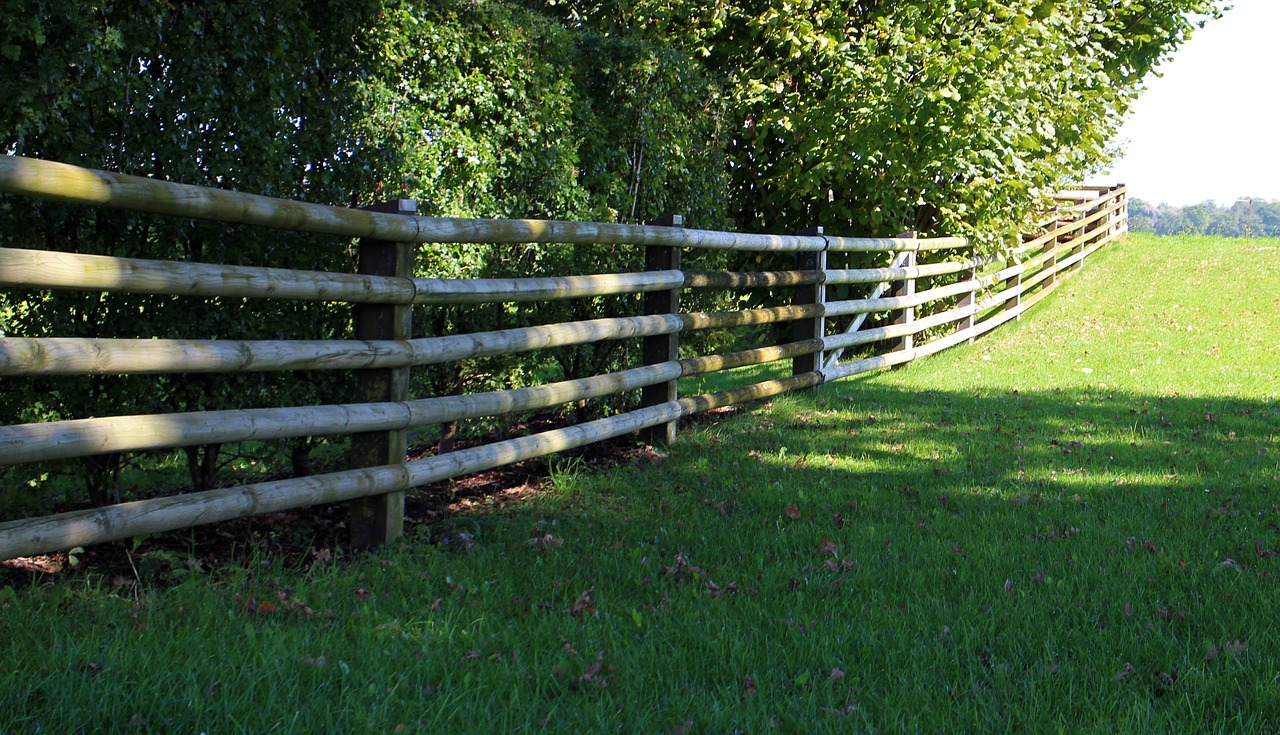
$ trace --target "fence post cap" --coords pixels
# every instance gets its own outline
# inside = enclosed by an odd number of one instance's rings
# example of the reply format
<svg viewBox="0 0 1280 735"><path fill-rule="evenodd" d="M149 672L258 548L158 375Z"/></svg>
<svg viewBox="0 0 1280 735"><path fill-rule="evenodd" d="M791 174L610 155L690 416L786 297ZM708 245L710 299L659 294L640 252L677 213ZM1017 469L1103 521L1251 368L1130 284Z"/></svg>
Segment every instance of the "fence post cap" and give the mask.
<svg viewBox="0 0 1280 735"><path fill-rule="evenodd" d="M365 210L379 213L400 214L412 215L418 212L419 205L416 200L408 199L393 199L364 207Z"/></svg>
<svg viewBox="0 0 1280 735"><path fill-rule="evenodd" d="M651 226L684 227L684 216L681 214L668 214L646 223Z"/></svg>

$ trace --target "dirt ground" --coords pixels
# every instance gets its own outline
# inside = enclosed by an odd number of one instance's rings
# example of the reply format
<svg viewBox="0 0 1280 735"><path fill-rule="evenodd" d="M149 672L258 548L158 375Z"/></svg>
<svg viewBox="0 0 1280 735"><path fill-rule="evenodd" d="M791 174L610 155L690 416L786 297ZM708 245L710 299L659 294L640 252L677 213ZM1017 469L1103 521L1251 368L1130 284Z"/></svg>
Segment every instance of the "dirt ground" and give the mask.
<svg viewBox="0 0 1280 735"><path fill-rule="evenodd" d="M0 586L18 589L75 575L97 577L116 587L162 586L179 582L185 575L215 573L222 567L264 554L281 561L287 568L304 569L316 561L328 562L338 555L354 553L347 547L347 506L340 504L308 507L159 534L141 541L125 540L89 546L72 558L67 552L0 561ZM503 507L538 494L550 485L548 458L538 458L427 486L406 495L405 533L446 543L449 534L435 531L448 525L449 519ZM558 457L579 462L584 469L604 469L637 461L660 461L666 454L653 447L639 444L634 436L627 436L560 453ZM564 424L552 419L542 419L525 428L532 433L558 428ZM410 448L410 461L435 454L436 445ZM725 410L695 420L710 421L722 419L735 411ZM455 450L484 443L459 441Z"/></svg>

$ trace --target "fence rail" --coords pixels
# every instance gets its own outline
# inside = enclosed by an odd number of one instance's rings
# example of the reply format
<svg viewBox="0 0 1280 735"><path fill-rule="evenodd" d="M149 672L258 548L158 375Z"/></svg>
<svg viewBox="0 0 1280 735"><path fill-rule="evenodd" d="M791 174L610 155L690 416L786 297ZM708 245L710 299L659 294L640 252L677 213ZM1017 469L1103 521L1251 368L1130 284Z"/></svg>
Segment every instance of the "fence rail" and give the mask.
<svg viewBox="0 0 1280 735"><path fill-rule="evenodd" d="M670 439L680 418L900 364L970 341L1021 314L1048 294L1087 257L1128 230L1125 187L1090 187L1061 197L1058 208L1003 257L970 255L964 238L848 238L815 234L757 235L688 229L679 226L420 217L409 202L391 202L387 212L346 209L178 184L11 156L0 156L0 193L165 215L361 239L361 273L338 273L125 258L0 247L0 289L55 289L177 296L343 302L353 304L357 340L303 341L0 337L0 371L14 391L29 376L316 370L357 370L362 378L354 403L103 417L0 426L0 465L259 440L338 435L355 435L349 471L251 484L0 523L0 560L321 503L354 501L353 542L382 543L399 534L405 490L643 430ZM410 398L406 373L412 367L561 346L630 339L645 339L645 364L622 371L541 385L458 395ZM412 277L413 250L427 243L566 243L624 245L648 248L646 272L464 280ZM543 302L622 294L646 294L643 314L410 340L407 311L414 305ZM606 397L643 388L643 407L607 418L406 462L404 432L415 427L537 410ZM792 322L792 341L728 353L679 358L678 341L682 332ZM795 270L754 272L686 271L679 267L680 250L697 248L795 254ZM721 312L680 312L679 293L686 289L747 289L794 288L792 304ZM789 359L792 375L706 395L679 396L679 378ZM826 257L833 252L884 253L888 267L829 270ZM827 286L876 286L863 298L827 300ZM886 343L891 349L841 362L845 350ZM952 253L950 261L917 263L920 253ZM852 317L842 333L826 334L835 317ZM889 316L867 326L872 314Z"/></svg>

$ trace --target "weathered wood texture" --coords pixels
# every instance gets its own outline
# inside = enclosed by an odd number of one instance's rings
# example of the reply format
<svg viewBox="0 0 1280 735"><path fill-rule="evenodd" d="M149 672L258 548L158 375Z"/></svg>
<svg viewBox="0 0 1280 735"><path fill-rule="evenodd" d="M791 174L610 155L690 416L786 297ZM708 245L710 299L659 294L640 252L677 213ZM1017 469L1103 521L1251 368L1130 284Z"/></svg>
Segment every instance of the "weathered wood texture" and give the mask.
<svg viewBox="0 0 1280 735"><path fill-rule="evenodd" d="M663 364L679 359L679 340L676 332L643 338L641 346L642 358L645 365ZM680 287L675 287L668 290L647 292L644 297L642 308L645 315L679 314L680 308ZM678 247L649 247L645 253L646 271L680 270L681 266L681 253ZM645 407L656 406L678 399L678 380L673 378L667 381L646 385L641 392L641 405ZM678 428L678 421L673 421L645 428L641 433L643 440L652 445L669 446L675 442ZM669 227L683 227L683 216L671 215L663 220L652 224Z"/></svg>
<svg viewBox="0 0 1280 735"><path fill-rule="evenodd" d="M812 282L794 288L792 302L796 307L807 307L811 305L819 307L813 317L795 321L792 326L791 337L793 342L808 342L821 344L826 332L826 293L827 251L800 253L796 255L796 270L814 273ZM824 361L821 350L813 352L807 351L798 354L792 358L792 375L798 375L812 373L818 370ZM819 227L803 231L797 234L823 236L823 229Z"/></svg>
<svg viewBox="0 0 1280 735"><path fill-rule="evenodd" d="M464 395L431 397L398 402L210 411L152 415L136 415L0 426L0 466L120 452L141 451L200 445L409 429L446 422L544 409L577 401L600 398L679 378L683 373L682 363L672 362L625 371L548 384Z"/></svg>
<svg viewBox="0 0 1280 735"><path fill-rule="evenodd" d="M174 372L351 369L366 377L353 402L334 405L97 418L0 427L0 465L215 443L350 433L358 436L351 471L224 489L0 524L0 559L319 503L355 501L374 510L355 542L385 542L398 531L398 497L413 487L642 430L654 441L670 441L679 418L908 362L967 341L1021 314L1048 295L1088 256L1127 230L1127 190L1123 187L1089 187L1066 197L1041 227L1003 257L958 258L916 265L917 254L968 246L962 238L840 238L817 231L781 236L689 230L666 222L649 225L433 218L411 215L396 201L389 212L358 211L190 186L0 155L0 192L363 239L367 254L387 261L353 275L0 249L0 286L203 296L341 301L356 304L357 341L120 340L0 337L0 376ZM409 400L404 387L411 366L615 339L645 338L645 366L617 373L518 389ZM468 280L413 278L409 257L416 242L541 242L627 244L649 248L646 272ZM412 304L526 302L645 292L644 315L409 340L408 310ZM403 432L411 427L550 407L644 389L646 406L607 419L410 462L404 460ZM730 328L793 321L792 341L733 353L680 358L676 336L686 330ZM681 272L679 254L684 247L797 253L797 270L759 273ZM685 288L746 289L796 287L791 305L710 313L679 313L679 292ZM707 395L681 397L674 389L680 377L792 359L792 376ZM888 268L827 269L824 256L829 252L890 252L895 258ZM875 284L867 298L828 302L827 284ZM841 363L844 349L896 339L898 350ZM897 322L863 330L869 314L898 312ZM844 334L825 334L828 317L854 316ZM917 280L941 276L955 282L917 290Z"/></svg>
<svg viewBox="0 0 1280 735"><path fill-rule="evenodd" d="M352 545L358 549L389 543L402 535L404 520L404 488L385 493L363 497L349 502L349 532ZM407 341L412 333L412 309L411 305L356 303L354 307L354 335L357 340L369 341L384 340ZM412 243L365 239L359 244L358 271L360 275L407 279L413 276L416 246ZM353 469L403 464L407 453L407 436L404 429L395 429L357 433L352 436L348 466ZM356 370L354 398L359 404L404 402L409 398L410 368L406 367ZM399 200L372 208L377 211L407 215L417 211L416 203Z"/></svg>
<svg viewBox="0 0 1280 735"><path fill-rule="evenodd" d="M869 252L915 248L927 250L966 248L965 238L947 237L907 242L884 238L830 238L745 234L653 226L553 221L410 217L279 199L95 170L42 160L6 155L0 157L0 192L46 198L65 202L354 238L423 243L546 243L617 244L754 251L832 251Z"/></svg>

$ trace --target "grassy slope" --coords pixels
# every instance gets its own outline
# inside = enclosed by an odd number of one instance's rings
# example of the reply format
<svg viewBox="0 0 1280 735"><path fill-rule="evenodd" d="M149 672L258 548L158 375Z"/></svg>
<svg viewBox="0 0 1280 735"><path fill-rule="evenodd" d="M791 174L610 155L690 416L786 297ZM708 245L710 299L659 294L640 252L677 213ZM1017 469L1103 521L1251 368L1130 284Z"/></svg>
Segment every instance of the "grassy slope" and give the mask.
<svg viewBox="0 0 1280 735"><path fill-rule="evenodd" d="M596 475L564 473L555 490L507 511L454 520L475 545L411 543L352 563L316 563L306 576L282 574L268 561L137 596L70 579L20 595L0 594L0 700L0 732L146 729L167 732L305 731L406 732L611 729L644 732L988 730L1083 731L1273 731L1280 727L1280 533L1280 243L1134 237L1102 254L1026 319L978 342L910 367L779 400L750 415L685 431L667 460Z"/></svg>

